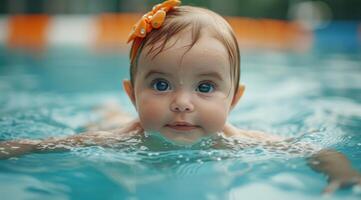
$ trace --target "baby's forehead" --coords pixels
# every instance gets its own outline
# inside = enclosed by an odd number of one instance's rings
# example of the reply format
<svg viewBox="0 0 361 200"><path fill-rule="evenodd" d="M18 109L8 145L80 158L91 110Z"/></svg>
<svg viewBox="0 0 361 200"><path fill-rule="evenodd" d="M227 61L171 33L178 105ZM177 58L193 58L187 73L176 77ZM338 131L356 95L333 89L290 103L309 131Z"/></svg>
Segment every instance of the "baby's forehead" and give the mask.
<svg viewBox="0 0 361 200"><path fill-rule="evenodd" d="M209 76L216 77L222 81L230 80L230 66L226 51L221 44L217 44L216 40L213 39L207 40L200 39L191 49L185 48L184 45L175 45L159 54L153 58L149 56L141 58L139 61L138 72L141 77L146 78L150 74L163 74L174 78L174 80L191 78L194 77L202 77Z"/></svg>
<svg viewBox="0 0 361 200"><path fill-rule="evenodd" d="M183 31L185 32L176 35L168 40L164 44L164 41L160 41L151 45L145 45L143 48L138 61L138 65L142 65L143 62L157 64L161 64L167 61L173 61L182 63L187 62L190 64L195 63L202 64L207 64L230 65L229 60L227 49L223 43L215 37L214 38L211 34L203 33L195 40L192 38L192 34L188 31Z"/></svg>

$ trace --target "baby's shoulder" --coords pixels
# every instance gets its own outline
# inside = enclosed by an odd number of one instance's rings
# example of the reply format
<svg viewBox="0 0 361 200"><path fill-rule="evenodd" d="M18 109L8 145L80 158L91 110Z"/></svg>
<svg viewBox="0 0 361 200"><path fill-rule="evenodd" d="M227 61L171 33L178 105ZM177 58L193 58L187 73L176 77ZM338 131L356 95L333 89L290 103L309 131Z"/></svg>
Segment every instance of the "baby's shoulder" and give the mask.
<svg viewBox="0 0 361 200"><path fill-rule="evenodd" d="M246 130L240 129L238 133L239 136L244 137L250 138L262 141L283 141L284 139L283 137L276 135L260 131L254 130Z"/></svg>
<svg viewBox="0 0 361 200"><path fill-rule="evenodd" d="M262 141L281 141L285 139L283 137L268 133L260 131L254 130L248 130L240 129L228 123L227 123L223 131L226 136L231 137L240 138L257 140Z"/></svg>

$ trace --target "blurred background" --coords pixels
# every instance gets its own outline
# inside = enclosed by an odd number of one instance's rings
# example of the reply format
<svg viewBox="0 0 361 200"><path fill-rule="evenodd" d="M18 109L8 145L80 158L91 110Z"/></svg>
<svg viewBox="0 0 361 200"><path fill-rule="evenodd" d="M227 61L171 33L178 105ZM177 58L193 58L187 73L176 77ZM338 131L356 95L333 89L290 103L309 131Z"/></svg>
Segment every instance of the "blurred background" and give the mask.
<svg viewBox="0 0 361 200"><path fill-rule="evenodd" d="M293 19L290 15L294 15L297 8L302 9L310 8L315 16L331 18L335 20L359 20L361 16L360 8L361 6L361 1L357 0L227 0L223 1L217 0L182 0L183 4L188 5L195 5L209 8L225 15L269 18L278 19ZM75 1L71 0L0 0L0 14L7 14L41 13L52 14L90 14L127 12L143 12L148 10L155 4L161 2L156 0L79 0Z"/></svg>
<svg viewBox="0 0 361 200"><path fill-rule="evenodd" d="M355 0L215 0L182 0L183 5L194 5L208 8L217 12L226 17L235 30L242 51L257 50L268 50L304 52L320 48L328 50L338 50L351 51L358 50L361 45L361 0ZM150 10L153 5L162 1L150 0L28 0L0 0L0 45L10 48L40 48L56 46L81 46L99 49L127 48L125 41L132 24L144 13Z"/></svg>
<svg viewBox="0 0 361 200"><path fill-rule="evenodd" d="M241 82L246 85L246 91L240 102L230 115L230 123L245 130L258 130L294 139L291 144L314 144L318 147L331 148L344 153L353 163L356 170L361 170L361 0L182 0L183 4L205 7L224 15L234 29L241 51ZM117 111L117 104L125 112L136 116L136 112L122 88L122 80L129 77L129 46L126 42L131 26L160 0L0 0L0 141L24 138L35 139L72 135L82 132L88 127L102 119L101 106L110 104L109 111ZM247 144L224 151L210 154L188 148L181 154L153 140L143 142L137 138L131 138L123 150L121 143L113 149L93 148L76 148L69 153L35 154L0 162L0 199L145 199L149 198L160 199L221 199L230 198L245 197L249 199L322 199L320 193L327 183L324 175L311 172L304 161L292 155L296 148L284 153L257 146L247 149ZM351 188L333 195L331 199L360 199L360 190ZM159 155L156 146L164 146ZM234 145L227 142L227 148Z"/></svg>

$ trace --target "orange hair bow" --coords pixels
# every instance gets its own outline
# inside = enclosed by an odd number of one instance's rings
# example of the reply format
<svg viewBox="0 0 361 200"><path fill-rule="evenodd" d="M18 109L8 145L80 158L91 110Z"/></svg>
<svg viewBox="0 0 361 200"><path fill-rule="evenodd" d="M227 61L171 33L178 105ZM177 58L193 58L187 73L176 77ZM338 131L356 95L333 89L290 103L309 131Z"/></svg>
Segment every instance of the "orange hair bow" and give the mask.
<svg viewBox="0 0 361 200"><path fill-rule="evenodd" d="M163 3L155 5L151 11L147 13L133 26L132 30L129 35L127 43L137 38L143 38L145 37L147 33L151 32L152 28L157 29L161 27L165 19L166 13L174 7L180 5L182 1L176 0L167 0L163 2Z"/></svg>

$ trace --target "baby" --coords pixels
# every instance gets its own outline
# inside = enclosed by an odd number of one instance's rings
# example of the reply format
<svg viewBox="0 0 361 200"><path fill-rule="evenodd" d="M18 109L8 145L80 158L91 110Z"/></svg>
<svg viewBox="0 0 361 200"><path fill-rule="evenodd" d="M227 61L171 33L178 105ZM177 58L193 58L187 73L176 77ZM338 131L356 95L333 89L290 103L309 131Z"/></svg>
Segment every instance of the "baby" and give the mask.
<svg viewBox="0 0 361 200"><path fill-rule="evenodd" d="M109 146L126 138L133 134L144 134L144 132L156 132L171 141L183 144L189 144L204 138L220 133L227 137L247 138L272 145L285 140L283 138L255 131L246 131L238 129L227 122L227 117L243 95L245 88L239 81L240 77L240 54L238 44L231 27L221 16L209 10L201 8L188 6L179 6L180 2L176 0L169 0L157 5L137 22L130 35L129 42L133 41L130 54L130 80L123 80L124 89L134 106L138 114L138 118L125 124L119 123L120 128L108 131L91 131L64 138L52 138L40 141L28 140L4 142L0 144L0 158L6 158L21 155L33 151L39 152L59 149L58 144L64 144L72 146L85 146L94 145ZM342 186L357 184L361 184L361 175L351 167L350 163L342 154L329 150L321 150L310 157L309 162L312 168L327 174L329 178L329 185L324 191L331 192ZM122 115L124 119L129 118Z"/></svg>

